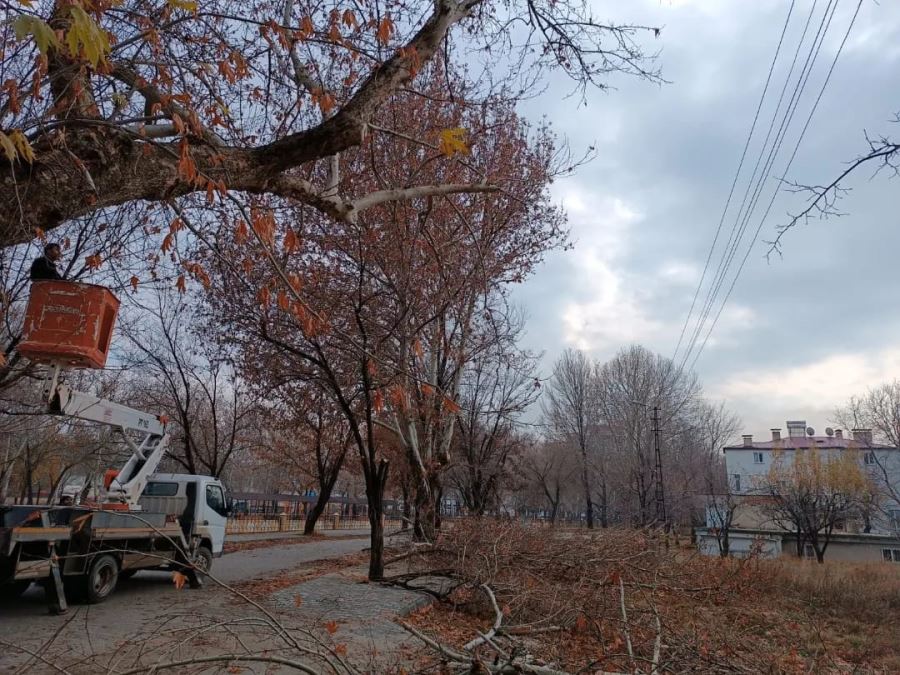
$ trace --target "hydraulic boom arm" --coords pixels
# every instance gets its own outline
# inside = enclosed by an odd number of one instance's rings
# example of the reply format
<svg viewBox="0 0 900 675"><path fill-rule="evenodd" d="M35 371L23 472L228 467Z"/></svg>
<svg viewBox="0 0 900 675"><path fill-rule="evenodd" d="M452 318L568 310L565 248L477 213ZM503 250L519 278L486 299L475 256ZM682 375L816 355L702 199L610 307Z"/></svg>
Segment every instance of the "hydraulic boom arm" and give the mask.
<svg viewBox="0 0 900 675"><path fill-rule="evenodd" d="M48 390L48 412L93 422L98 422L119 428L133 454L112 481L107 491L107 500L126 503L132 508L137 508L139 499L147 483L149 475L154 473L165 453L169 437L165 429L165 418L140 411L85 393L74 391L66 385L57 383L56 372ZM129 431L143 434L143 440L137 445L129 435Z"/></svg>

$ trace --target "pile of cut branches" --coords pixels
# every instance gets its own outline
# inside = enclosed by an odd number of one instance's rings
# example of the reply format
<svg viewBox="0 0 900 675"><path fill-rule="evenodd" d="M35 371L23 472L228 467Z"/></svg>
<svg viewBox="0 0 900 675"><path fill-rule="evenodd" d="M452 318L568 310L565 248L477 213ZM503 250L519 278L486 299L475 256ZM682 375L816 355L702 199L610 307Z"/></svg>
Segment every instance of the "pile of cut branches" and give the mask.
<svg viewBox="0 0 900 675"><path fill-rule="evenodd" d="M703 557L673 545L657 532L615 529L596 532L551 530L495 521L470 521L456 524L429 549L420 549L408 559L409 571L393 578L405 585L414 585L416 576L443 576L453 582L439 604L400 623L433 649L434 659L457 672L524 673L803 672L850 672L854 666L885 667L875 656L878 639L877 622L870 642L848 652L829 640L833 617L826 608L810 606L798 591L772 582L779 563L757 560L723 560Z"/></svg>

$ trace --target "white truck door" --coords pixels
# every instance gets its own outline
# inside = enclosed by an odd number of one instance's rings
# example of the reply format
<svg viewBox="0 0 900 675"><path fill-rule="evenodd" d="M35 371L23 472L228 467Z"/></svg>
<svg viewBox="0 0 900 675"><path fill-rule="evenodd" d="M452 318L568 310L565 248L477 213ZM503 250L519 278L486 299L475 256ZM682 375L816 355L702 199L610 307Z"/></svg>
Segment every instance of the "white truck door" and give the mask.
<svg viewBox="0 0 900 675"><path fill-rule="evenodd" d="M222 553L225 536L227 517L227 507L224 492L221 484L214 482L207 482L205 488L203 511L203 522L207 529L211 542L213 555L218 556Z"/></svg>

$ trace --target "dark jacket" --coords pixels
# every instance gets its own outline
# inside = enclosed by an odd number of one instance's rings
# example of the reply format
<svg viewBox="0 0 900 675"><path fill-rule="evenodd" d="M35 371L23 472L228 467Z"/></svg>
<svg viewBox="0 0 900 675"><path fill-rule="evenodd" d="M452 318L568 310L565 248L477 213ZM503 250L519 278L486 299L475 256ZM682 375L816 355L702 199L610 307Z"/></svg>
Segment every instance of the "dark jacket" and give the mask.
<svg viewBox="0 0 900 675"><path fill-rule="evenodd" d="M45 256L41 256L34 261L31 267L30 274L31 281L40 280L62 280L63 278L58 271L55 263Z"/></svg>

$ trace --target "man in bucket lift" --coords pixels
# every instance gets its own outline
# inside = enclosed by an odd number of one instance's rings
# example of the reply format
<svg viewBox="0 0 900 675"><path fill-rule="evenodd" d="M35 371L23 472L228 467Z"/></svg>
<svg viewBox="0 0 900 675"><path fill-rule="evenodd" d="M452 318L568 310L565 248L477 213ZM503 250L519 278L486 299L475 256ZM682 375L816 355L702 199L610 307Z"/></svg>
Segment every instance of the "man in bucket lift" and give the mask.
<svg viewBox="0 0 900 675"><path fill-rule="evenodd" d="M61 259L62 255L61 246L57 243L49 243L44 248L44 254L33 261L30 271L30 278L32 281L41 280L63 280L64 278L57 269L56 262Z"/></svg>

